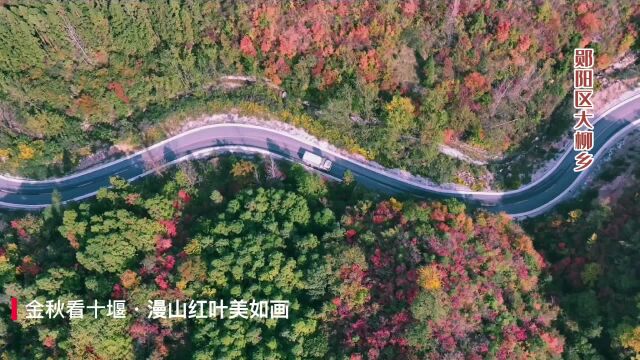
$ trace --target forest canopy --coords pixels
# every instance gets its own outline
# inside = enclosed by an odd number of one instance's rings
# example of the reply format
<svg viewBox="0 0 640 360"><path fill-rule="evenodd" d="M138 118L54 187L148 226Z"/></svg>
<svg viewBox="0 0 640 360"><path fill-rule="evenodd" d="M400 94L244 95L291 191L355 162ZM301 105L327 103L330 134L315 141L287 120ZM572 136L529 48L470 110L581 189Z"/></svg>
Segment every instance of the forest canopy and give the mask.
<svg viewBox="0 0 640 360"><path fill-rule="evenodd" d="M281 120L289 121L334 144L395 167L401 167L443 181L453 181L455 169L461 165L438 154L438 144L454 138L497 154L546 128L549 115L569 91L572 49L578 46L593 46L601 70L629 51L636 41L638 5L626 0L601 2L545 0L541 1L356 1L352 3L336 1L244 2L198 1L102 1L55 2L3 1L0 14L0 169L41 178L70 170L84 158L109 145L124 142L137 146L163 137L161 127L153 128L161 112L175 111L181 98L206 103L213 97L226 105L214 107L223 112L244 102L269 104ZM230 95L216 90L221 77L248 74L267 81L267 88ZM287 94L285 99L271 93L274 89Z"/></svg>
<svg viewBox="0 0 640 360"><path fill-rule="evenodd" d="M505 216L483 213L467 214L465 206L454 201L428 203L379 198L374 194L362 192L357 184L330 184L295 167L281 166L277 179L270 175L268 163L226 158L214 163L190 163L161 177L130 185L113 178L111 189L101 191L95 200L62 208L58 203L40 214L15 215L3 220L0 238L0 277L4 293L26 304L36 298L43 303L48 299L97 301L126 300L126 319L103 317L31 319L22 311L17 322L8 321L8 307L0 307L0 351L11 358L85 358L90 356L115 359L170 358L284 359L297 358L342 359L413 358L459 356L474 358L522 359L558 357L563 351L563 339L552 326L558 310L539 293L545 263L523 231ZM282 299L290 302L289 319L154 318L147 316L147 301L151 299L179 300L200 299ZM242 173L233 169L253 164L251 173Z"/></svg>

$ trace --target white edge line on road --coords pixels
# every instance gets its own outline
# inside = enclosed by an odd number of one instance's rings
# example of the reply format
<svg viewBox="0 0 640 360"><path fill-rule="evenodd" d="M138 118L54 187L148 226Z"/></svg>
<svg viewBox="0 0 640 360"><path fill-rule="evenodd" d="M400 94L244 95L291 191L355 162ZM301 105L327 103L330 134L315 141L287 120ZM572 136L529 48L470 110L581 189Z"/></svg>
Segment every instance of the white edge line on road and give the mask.
<svg viewBox="0 0 640 360"><path fill-rule="evenodd" d="M517 219L521 219L537 215L554 206L565 198L567 194L574 190L575 187L579 185L581 180L589 174L585 171L580 174L563 192L551 201L535 209L526 212L515 214L510 214L510 216ZM640 119L639 119L632 122L621 131L616 134L607 141L594 156L594 162L606 152L610 146L624 136L640 127Z"/></svg>
<svg viewBox="0 0 640 360"><path fill-rule="evenodd" d="M560 159L557 160L553 167L546 171L544 175L536 180L525 185L517 189L506 192L503 194L517 193L528 189L536 185L547 177L556 170L565 159L572 151L572 147L569 147L565 152ZM613 111L627 104L632 101L636 100L640 98L640 94L636 94L609 108L595 119L592 123L595 124L601 119Z"/></svg>

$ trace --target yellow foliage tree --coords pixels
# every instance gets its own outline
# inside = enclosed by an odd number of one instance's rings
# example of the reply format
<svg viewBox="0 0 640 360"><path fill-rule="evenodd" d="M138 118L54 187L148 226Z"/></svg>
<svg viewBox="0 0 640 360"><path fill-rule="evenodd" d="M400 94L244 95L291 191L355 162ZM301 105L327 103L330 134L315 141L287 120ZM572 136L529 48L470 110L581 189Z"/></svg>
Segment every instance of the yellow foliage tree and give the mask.
<svg viewBox="0 0 640 360"><path fill-rule="evenodd" d="M436 290L440 289L442 284L440 277L440 273L436 265L432 264L421 268L418 271L418 278L419 284L423 289L428 290Z"/></svg>
<svg viewBox="0 0 640 360"><path fill-rule="evenodd" d="M35 156L35 150L31 147L25 144L19 144L18 146L19 154L19 158L23 160L29 160L34 158Z"/></svg>
<svg viewBox="0 0 640 360"><path fill-rule="evenodd" d="M243 160L242 160L232 165L233 166L231 172L231 174L235 177L242 177L255 173L256 169L254 164L251 162Z"/></svg>
<svg viewBox="0 0 640 360"><path fill-rule="evenodd" d="M126 289L130 289L138 285L140 280L135 272L131 270L126 270L121 276L121 281L123 285Z"/></svg>
<svg viewBox="0 0 640 360"><path fill-rule="evenodd" d="M392 129L399 133L406 131L412 126L415 119L415 108L408 97L394 96L391 102L388 103L385 107L387 114L387 122Z"/></svg>
<svg viewBox="0 0 640 360"><path fill-rule="evenodd" d="M11 153L9 149L0 148L0 161L5 161L10 157Z"/></svg>
<svg viewBox="0 0 640 360"><path fill-rule="evenodd" d="M401 202L396 199L392 197L393 198L390 198L389 202L391 206L394 211L398 212L402 210L403 206L402 202Z"/></svg>
<svg viewBox="0 0 640 360"><path fill-rule="evenodd" d="M632 359L640 359L640 326L636 326L636 327L629 330L623 333L620 337L620 342L623 347L630 349L635 352L635 357Z"/></svg>

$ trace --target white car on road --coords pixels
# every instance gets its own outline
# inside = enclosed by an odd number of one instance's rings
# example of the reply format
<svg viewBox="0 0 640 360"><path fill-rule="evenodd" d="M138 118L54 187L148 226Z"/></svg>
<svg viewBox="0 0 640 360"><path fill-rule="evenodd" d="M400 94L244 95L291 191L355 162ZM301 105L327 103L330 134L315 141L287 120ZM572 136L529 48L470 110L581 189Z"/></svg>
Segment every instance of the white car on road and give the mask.
<svg viewBox="0 0 640 360"><path fill-rule="evenodd" d="M331 170L332 162L327 159L315 154L308 151L305 151L303 154L302 159L305 164L309 166L327 171Z"/></svg>

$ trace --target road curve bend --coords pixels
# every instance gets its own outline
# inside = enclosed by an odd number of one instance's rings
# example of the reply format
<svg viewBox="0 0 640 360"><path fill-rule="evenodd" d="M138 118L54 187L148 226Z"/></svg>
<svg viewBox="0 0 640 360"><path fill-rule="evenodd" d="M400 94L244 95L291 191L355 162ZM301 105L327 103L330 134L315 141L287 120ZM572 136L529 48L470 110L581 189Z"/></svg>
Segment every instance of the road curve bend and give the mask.
<svg viewBox="0 0 640 360"><path fill-rule="evenodd" d="M426 184L411 176L406 176L356 160L328 149L320 148L318 144L285 132L256 125L233 123L222 123L195 128L158 143L129 156L60 178L39 181L0 176L0 208L23 210L39 210L50 205L52 193L57 190L65 203L84 199L95 195L100 188L108 186L110 176L118 176L131 181L152 173L156 168L169 166L181 161L205 157L222 152L267 153L290 161L301 162L303 151L310 151L332 160L334 165L325 176L340 180L346 170L350 170L358 182L365 186L391 194L406 194L421 198L441 198L454 197L495 212L503 211L516 218L524 218L539 215L573 194L578 188L587 173L573 173L575 151L568 149L554 167L538 180L516 190L501 192L484 192L448 189L443 187ZM601 160L606 150L640 125L640 94L615 104L595 121L595 142L593 151L596 161ZM150 169L148 164L159 164Z"/></svg>

